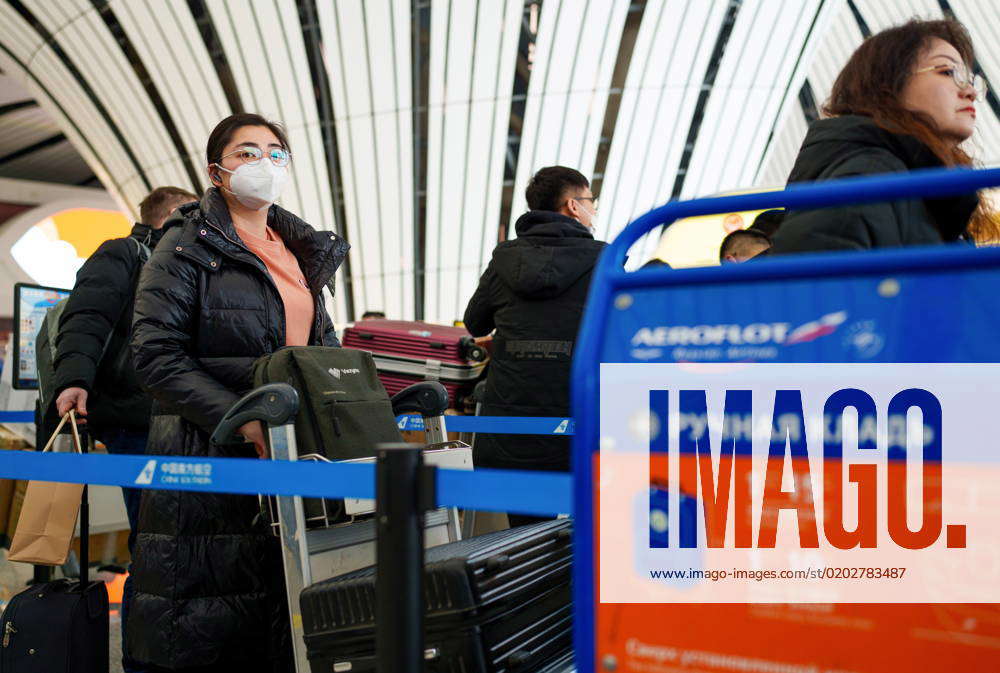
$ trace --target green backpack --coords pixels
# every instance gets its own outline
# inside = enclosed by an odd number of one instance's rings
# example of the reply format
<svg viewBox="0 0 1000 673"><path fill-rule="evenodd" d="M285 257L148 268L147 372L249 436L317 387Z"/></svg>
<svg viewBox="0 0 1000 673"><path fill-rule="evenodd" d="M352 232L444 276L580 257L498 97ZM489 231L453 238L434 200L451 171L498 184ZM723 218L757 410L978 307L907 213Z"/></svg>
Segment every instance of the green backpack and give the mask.
<svg viewBox="0 0 1000 673"><path fill-rule="evenodd" d="M37 335L35 345L38 382L39 403L42 410L47 409L54 397L55 377L54 364L56 352L55 347L60 318L68 302L68 297L58 302L47 311Z"/></svg>
<svg viewBox="0 0 1000 673"><path fill-rule="evenodd" d="M294 421L298 456L317 453L333 461L374 456L377 443L402 441L387 393L377 376L373 358L369 352L335 347L308 346L282 348L257 360L254 365L254 386L282 382L292 385L299 394L299 411Z"/></svg>

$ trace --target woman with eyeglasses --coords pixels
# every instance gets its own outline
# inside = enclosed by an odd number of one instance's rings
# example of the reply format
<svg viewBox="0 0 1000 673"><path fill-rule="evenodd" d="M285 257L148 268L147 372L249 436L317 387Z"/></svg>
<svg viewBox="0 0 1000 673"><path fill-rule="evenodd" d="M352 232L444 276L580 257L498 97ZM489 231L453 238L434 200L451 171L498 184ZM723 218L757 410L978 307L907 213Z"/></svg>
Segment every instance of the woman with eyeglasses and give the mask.
<svg viewBox="0 0 1000 673"><path fill-rule="evenodd" d="M247 443L233 447L211 447L209 436L230 406L252 386L252 364L257 358L284 346L339 345L321 293L346 255L349 244L329 231L318 231L275 203L289 177L290 155L284 128L256 114L237 114L219 122L207 141L207 171L212 184L200 201L183 206L164 224L165 233L141 275L135 303L132 349L136 372L154 398L148 453L192 457L267 457L263 429L258 421L240 428ZM153 671L289 671L293 666L279 542L259 518L257 497L149 489L143 494L133 570L135 594L126 629L131 658Z"/></svg>
<svg viewBox="0 0 1000 673"><path fill-rule="evenodd" d="M970 166L973 162L963 145L975 133L976 104L984 98L982 78L972 72L975 57L971 40L964 26L955 21L912 21L871 36L856 50L838 76L823 110L825 117L811 124L790 175L789 183L821 180L949 166ZM1000 238L998 226L981 205L976 193L950 197L875 203L820 210L789 212L774 237L770 255L793 252L894 247L960 241L991 242Z"/></svg>

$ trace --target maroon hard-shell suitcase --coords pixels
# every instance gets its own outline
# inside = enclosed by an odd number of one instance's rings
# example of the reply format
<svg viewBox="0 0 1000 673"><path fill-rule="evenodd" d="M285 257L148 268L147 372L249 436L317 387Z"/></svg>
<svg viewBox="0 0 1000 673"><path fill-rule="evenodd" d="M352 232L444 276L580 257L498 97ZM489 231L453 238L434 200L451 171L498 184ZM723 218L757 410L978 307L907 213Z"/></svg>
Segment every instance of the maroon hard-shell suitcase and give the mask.
<svg viewBox="0 0 1000 673"><path fill-rule="evenodd" d="M438 380L449 391L449 407L458 408L464 396L468 395L481 376L488 357L485 349L475 343L472 337L465 328L437 325L419 321L365 320L345 329L342 346L371 352L381 381L390 396L409 385L423 380Z"/></svg>

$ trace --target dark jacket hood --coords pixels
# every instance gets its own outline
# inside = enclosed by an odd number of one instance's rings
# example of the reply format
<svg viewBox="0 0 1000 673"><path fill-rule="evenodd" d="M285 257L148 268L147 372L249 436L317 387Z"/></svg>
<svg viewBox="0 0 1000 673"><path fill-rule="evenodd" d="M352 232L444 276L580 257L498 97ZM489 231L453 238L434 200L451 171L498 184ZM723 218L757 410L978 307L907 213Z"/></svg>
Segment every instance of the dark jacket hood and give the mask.
<svg viewBox="0 0 1000 673"><path fill-rule="evenodd" d="M852 156L875 151L887 151L902 161L909 170L940 168L945 165L929 148L914 136L890 132L880 127L868 116L846 115L812 122L789 177L788 183L818 180L823 177L826 171ZM953 240L963 233L969 218L978 205L978 195L974 193L923 200L945 240Z"/></svg>
<svg viewBox="0 0 1000 673"><path fill-rule="evenodd" d="M158 229L154 229L151 227L141 223L135 223L131 231L129 237L133 238L147 246L150 250L154 249L159 241L162 237L166 227L165 225Z"/></svg>
<svg viewBox="0 0 1000 673"><path fill-rule="evenodd" d="M583 276L591 271L605 243L594 240L590 231L576 220L558 213L546 211L529 211L520 217L515 224L516 239L499 244L493 255L493 265L499 277L517 296L533 299L545 299L555 297L563 293Z"/></svg>

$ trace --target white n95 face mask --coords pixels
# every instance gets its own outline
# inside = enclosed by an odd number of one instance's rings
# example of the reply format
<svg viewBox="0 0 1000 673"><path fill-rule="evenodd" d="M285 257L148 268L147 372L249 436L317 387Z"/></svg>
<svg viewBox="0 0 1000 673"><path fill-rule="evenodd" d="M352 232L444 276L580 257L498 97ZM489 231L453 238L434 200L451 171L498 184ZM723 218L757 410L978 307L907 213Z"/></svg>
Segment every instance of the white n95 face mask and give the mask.
<svg viewBox="0 0 1000 673"><path fill-rule="evenodd" d="M287 166L276 166L270 159L265 158L254 164L243 164L234 171L230 171L217 164L219 169L231 174L231 187L230 191L242 205L254 210L265 208L278 199L287 180Z"/></svg>

